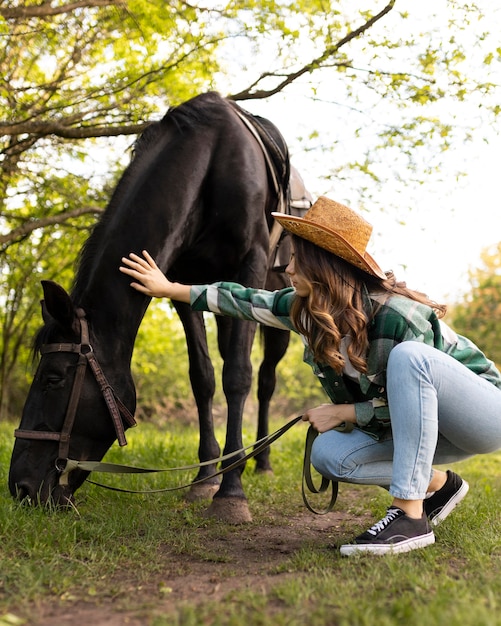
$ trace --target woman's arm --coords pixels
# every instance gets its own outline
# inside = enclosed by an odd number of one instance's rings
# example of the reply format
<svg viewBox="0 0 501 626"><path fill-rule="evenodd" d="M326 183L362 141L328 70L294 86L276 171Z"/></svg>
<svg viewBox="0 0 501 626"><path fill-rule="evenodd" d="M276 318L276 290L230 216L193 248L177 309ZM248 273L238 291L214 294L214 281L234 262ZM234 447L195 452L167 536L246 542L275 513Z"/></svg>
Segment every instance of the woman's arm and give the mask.
<svg viewBox="0 0 501 626"><path fill-rule="evenodd" d="M127 257L122 258L123 265L119 268L121 272L130 276L140 282L132 282L131 287L149 296L160 298L165 297L190 304L190 292L191 286L170 282L156 264L154 260L146 250L143 251L144 258L132 253Z"/></svg>
<svg viewBox="0 0 501 626"><path fill-rule="evenodd" d="M275 291L245 287L237 283L219 282L206 285L189 285L172 282L168 280L147 251L143 251L144 258L133 253L123 259L119 270L139 282L132 282L131 287L151 297L166 297L190 304L194 311L206 311L239 319L254 321L264 325L294 331L289 316L291 301L294 296L292 288Z"/></svg>

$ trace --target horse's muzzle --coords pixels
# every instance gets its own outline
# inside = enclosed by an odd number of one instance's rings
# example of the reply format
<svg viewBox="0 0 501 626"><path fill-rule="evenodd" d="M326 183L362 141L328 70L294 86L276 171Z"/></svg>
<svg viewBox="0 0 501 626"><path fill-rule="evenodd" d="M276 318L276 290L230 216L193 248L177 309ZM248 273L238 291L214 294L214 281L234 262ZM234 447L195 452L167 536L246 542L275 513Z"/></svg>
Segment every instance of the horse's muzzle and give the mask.
<svg viewBox="0 0 501 626"><path fill-rule="evenodd" d="M12 496L24 504L32 506L44 506L64 509L68 507L74 508L74 498L73 493L75 489L69 485L60 485L58 482L59 476L56 471L51 471L41 482L39 479L35 480L27 476L16 476L15 467L9 477L9 489Z"/></svg>
<svg viewBox="0 0 501 626"><path fill-rule="evenodd" d="M57 486L49 494L44 494L43 491L37 491L21 483L15 484L11 492L14 497L25 505L30 506L43 506L49 508L65 509L70 508L74 509L74 496L71 490L68 486L63 487Z"/></svg>

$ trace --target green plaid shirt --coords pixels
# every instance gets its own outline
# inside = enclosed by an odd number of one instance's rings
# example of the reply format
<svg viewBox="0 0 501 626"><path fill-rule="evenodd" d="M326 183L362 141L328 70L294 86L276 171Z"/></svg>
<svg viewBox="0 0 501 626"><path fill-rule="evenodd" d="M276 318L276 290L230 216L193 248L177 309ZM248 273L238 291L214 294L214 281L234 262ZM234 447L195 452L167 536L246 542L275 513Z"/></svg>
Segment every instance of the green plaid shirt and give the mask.
<svg viewBox="0 0 501 626"><path fill-rule="evenodd" d="M372 319L368 329L369 347L367 358L367 374L361 374L358 381L334 371L330 366L314 362L310 350L305 346L304 361L310 365L333 403L354 403L358 427L378 438L391 425L386 392L386 372L389 353L395 345L404 341L419 341L449 354L477 374L501 389L501 375L495 366L470 340L457 334L443 322L438 320L432 308L408 298L396 295L381 300L377 295L367 297L365 305L368 317ZM191 287L191 305L194 310L205 311L257 322L264 325L296 331L291 322L289 314L295 292L292 287L272 292L260 289L246 288L235 283L222 282L211 285L200 285Z"/></svg>

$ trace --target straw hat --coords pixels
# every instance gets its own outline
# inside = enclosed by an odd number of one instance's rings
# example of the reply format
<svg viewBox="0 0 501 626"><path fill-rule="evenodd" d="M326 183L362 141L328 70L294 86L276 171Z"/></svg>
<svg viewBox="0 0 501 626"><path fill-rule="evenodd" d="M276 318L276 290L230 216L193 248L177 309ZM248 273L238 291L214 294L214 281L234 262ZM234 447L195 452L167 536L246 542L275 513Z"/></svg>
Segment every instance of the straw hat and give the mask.
<svg viewBox="0 0 501 626"><path fill-rule="evenodd" d="M303 217L298 217L277 213L272 213L273 217L288 231L315 244L320 247L338 256L353 265L379 278L385 279L386 275L376 262L366 250L372 231L372 226L360 215L346 206L322 196L316 201Z"/></svg>

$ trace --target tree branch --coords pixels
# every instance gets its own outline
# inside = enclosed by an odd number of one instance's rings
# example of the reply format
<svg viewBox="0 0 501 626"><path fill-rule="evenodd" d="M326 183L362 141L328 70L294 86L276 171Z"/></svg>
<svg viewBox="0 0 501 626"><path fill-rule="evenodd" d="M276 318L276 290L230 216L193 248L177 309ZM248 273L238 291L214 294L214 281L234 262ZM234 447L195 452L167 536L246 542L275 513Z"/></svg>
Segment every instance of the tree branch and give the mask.
<svg viewBox="0 0 501 626"><path fill-rule="evenodd" d="M35 121L37 122L21 122L13 124L0 124L0 135L14 135L25 134L34 135L39 137L43 136L52 135L68 139L81 139L94 137L139 134L149 125L149 122L124 126L89 126L71 127L53 122Z"/></svg>
<svg viewBox="0 0 501 626"><path fill-rule="evenodd" d="M91 206L87 207L81 207L70 211L59 213L58 215L35 219L31 219L23 223L22 225L15 228L8 233L0 236L0 245L8 244L7 246L24 237L37 229L53 225L62 223L69 219L90 213L102 213L103 209L96 206Z"/></svg>
<svg viewBox="0 0 501 626"><path fill-rule="evenodd" d="M327 48L321 56L311 61L296 72L290 74L275 87L269 90L260 90L252 91L252 88L256 85L263 79L272 76L276 76L276 74L268 73L261 75L250 88L239 93L227 96L233 100L260 99L269 97L281 91L287 86L303 75L309 73L318 68L329 58L335 55L339 49L368 30L378 21L393 9L396 0L390 0L390 2L377 14L360 27L349 33L334 45Z"/></svg>
<svg viewBox="0 0 501 626"><path fill-rule="evenodd" d="M69 4L58 6L52 6L50 2L45 2L39 5L24 6L3 8L0 7L0 15L6 19L16 19L36 17L45 17L69 13L80 8L89 8L101 6L108 6L112 5L121 6L125 4L123 0L78 0Z"/></svg>

